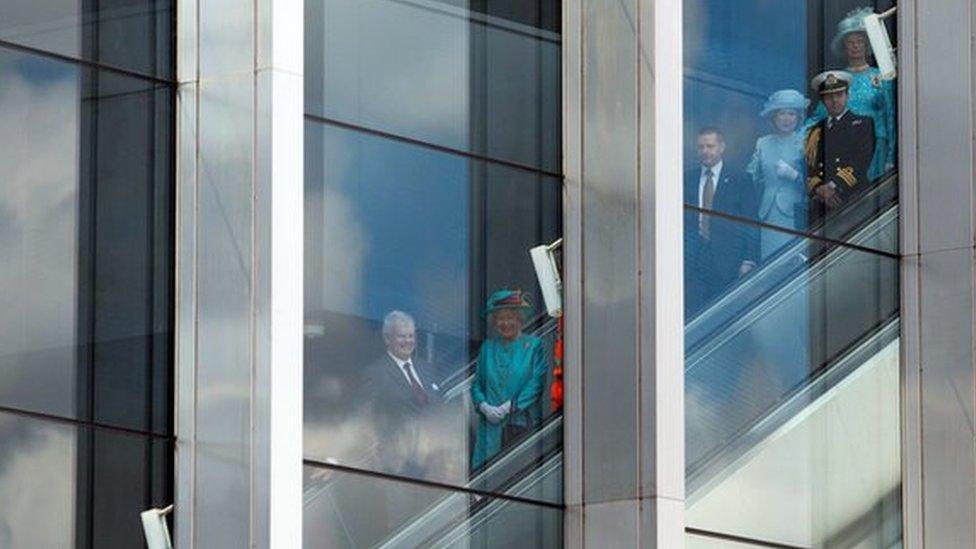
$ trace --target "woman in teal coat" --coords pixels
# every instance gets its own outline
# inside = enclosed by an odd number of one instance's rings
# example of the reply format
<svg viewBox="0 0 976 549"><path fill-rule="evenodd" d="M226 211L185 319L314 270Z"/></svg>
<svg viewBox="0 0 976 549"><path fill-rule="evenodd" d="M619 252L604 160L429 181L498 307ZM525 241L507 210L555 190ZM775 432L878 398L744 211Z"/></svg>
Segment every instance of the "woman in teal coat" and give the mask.
<svg viewBox="0 0 976 549"><path fill-rule="evenodd" d="M489 298L484 313L488 318L488 325L496 334L483 342L477 360L475 378L471 388L473 405L478 415L478 424L472 460L472 470L476 470L514 440L537 424L541 417L540 399L548 370L548 354L540 338L522 333L525 312L531 307L524 293L518 290L499 290Z"/></svg>
<svg viewBox="0 0 976 549"><path fill-rule="evenodd" d="M832 49L836 54L844 56L847 61L846 71L854 76L848 90L848 108L856 114L873 118L876 144L872 162L868 171L869 178L875 180L895 166L897 146L896 140L897 132L895 116L895 92L893 82L880 79L880 69L869 65L870 46L865 27L864 18L873 13L873 9L866 7L851 11L838 25L837 32L832 42ZM826 117L826 110L822 102L806 124L807 129Z"/></svg>

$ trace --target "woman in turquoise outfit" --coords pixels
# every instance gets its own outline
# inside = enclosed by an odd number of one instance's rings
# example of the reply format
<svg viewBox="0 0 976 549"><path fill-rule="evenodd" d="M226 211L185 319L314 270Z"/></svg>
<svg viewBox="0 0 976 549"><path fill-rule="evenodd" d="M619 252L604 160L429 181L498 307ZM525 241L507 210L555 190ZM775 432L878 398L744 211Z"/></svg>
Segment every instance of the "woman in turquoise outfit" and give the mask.
<svg viewBox="0 0 976 549"><path fill-rule="evenodd" d="M524 293L518 290L500 290L490 296L484 312L495 334L483 343L477 359L475 378L471 388L473 405L479 415L472 461L472 470L476 470L521 434L527 431L539 421L541 414L539 403L548 370L548 356L541 338L521 333L525 312L531 307Z"/></svg>
<svg viewBox="0 0 976 549"><path fill-rule="evenodd" d="M879 68L869 66L870 47L865 28L864 18L874 12L871 8L864 7L850 12L838 25L838 31L832 42L832 51L847 58L847 66L845 70L853 74L853 80L849 88L848 108L854 113L872 118L874 123L876 143L873 159L867 174L873 181L895 166L896 156L896 136L894 91L892 81L881 80ZM811 126L827 116L822 102L806 125Z"/></svg>
<svg viewBox="0 0 976 549"><path fill-rule="evenodd" d="M774 93L768 98L760 115L770 121L773 132L759 138L747 171L752 178L761 197L758 213L759 220L771 225L793 229L803 229L807 217L803 213L806 199L804 170L805 166L804 151L804 135L798 129L810 102L801 92L785 88ZM763 228L760 238L760 257L764 260L796 237L788 233ZM796 212L801 212L798 219Z"/></svg>

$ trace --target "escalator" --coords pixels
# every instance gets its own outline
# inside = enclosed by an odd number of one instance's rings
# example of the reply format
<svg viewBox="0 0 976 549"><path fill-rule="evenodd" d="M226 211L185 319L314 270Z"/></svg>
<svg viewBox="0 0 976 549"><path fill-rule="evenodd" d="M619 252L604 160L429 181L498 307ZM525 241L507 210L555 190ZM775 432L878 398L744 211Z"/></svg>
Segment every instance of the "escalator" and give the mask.
<svg viewBox="0 0 976 549"><path fill-rule="evenodd" d="M686 324L686 467L687 503L693 520L696 507L705 515L710 507L728 506L729 480L737 478L767 456L769 450L804 429L837 406L891 380L891 363L897 364L898 318L898 260L859 249L897 249L897 176L889 175L862 197L810 232L853 245L841 246L799 237L741 282L724 293ZM495 547L503 540L484 541L504 530L517 532L510 515L529 513L528 505L517 500L549 501L562 490L562 416L558 413L547 416L536 430L471 474L467 487L473 491L505 494L513 499L487 498L459 492L445 493L425 506L373 547ZM449 399L464 399L471 381L470 371L457 379L447 394ZM873 501L875 491L888 497L896 488L883 478L864 499ZM548 338L554 330L554 322L542 322L532 331ZM547 527L559 537L558 509ZM785 325L797 340L771 336L784 333ZM306 492L306 507L316 499ZM836 543L854 545L846 537ZM848 531L838 527L836 537ZM827 321L842 318L842 325ZM504 528L491 528L503 520ZM328 492L317 486L319 495Z"/></svg>

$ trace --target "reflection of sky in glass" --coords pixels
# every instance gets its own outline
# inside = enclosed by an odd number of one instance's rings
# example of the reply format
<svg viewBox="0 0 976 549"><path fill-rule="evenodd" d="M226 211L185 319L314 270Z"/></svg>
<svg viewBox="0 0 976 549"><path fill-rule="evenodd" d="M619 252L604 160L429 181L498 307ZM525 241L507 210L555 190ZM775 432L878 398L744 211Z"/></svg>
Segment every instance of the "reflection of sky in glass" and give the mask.
<svg viewBox="0 0 976 549"><path fill-rule="evenodd" d="M403 309L415 316L420 327L462 336L466 334L468 246L468 160L389 140L334 128L309 125L308 131L322 133L326 194L325 201L338 200L346 204L348 220L342 227L329 226L329 230L345 234L325 234L325 296L336 296L332 303L325 303L324 307L379 321L390 309ZM338 270L360 278L358 283L336 275ZM349 260L361 262L357 269L349 270ZM349 296L344 293L358 287L358 296Z"/></svg>
<svg viewBox="0 0 976 549"><path fill-rule="evenodd" d="M718 126L725 132L728 144L727 158L741 169L752 152L757 138L769 131L769 125L758 116L765 98L778 89L793 88L807 94L807 13L805 0L689 0L685 5L685 87L686 163L693 166L696 160L691 137L701 126Z"/></svg>
<svg viewBox="0 0 976 549"><path fill-rule="evenodd" d="M0 310L0 399L7 405L26 405L54 413L74 415L73 366L76 322L77 190L78 178L79 70L72 65L0 49L0 162L4 167L0 197L0 261L6 267L0 270L0 294L4 306Z"/></svg>
<svg viewBox="0 0 976 549"><path fill-rule="evenodd" d="M559 171L560 49L558 34L501 18L429 0L309 0L306 5L305 84L306 112L429 142ZM537 13L524 7L512 10L529 14ZM495 5L488 11L505 10Z"/></svg>

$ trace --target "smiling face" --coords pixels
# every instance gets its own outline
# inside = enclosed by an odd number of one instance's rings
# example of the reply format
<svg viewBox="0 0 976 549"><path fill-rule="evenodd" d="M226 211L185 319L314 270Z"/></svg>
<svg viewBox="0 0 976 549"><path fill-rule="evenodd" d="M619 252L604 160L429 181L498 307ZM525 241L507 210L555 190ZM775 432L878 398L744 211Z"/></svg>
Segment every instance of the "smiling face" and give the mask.
<svg viewBox="0 0 976 549"><path fill-rule="evenodd" d="M793 132L796 128L799 122L799 113L793 109L780 109L774 113L772 120L773 128L779 133L785 134Z"/></svg>
<svg viewBox="0 0 976 549"><path fill-rule="evenodd" d="M829 115L835 117L843 113L847 106L848 94L846 90L823 95L822 98L824 105Z"/></svg>
<svg viewBox="0 0 976 549"><path fill-rule="evenodd" d="M403 321L399 321L394 323L390 331L384 338L388 352L400 360L408 360L412 355L416 346L415 325L411 322Z"/></svg>
<svg viewBox="0 0 976 549"><path fill-rule="evenodd" d="M506 340L515 340L521 332L523 320L522 314L520 310L507 308L505 309L500 309L492 313L492 325L501 337Z"/></svg>

